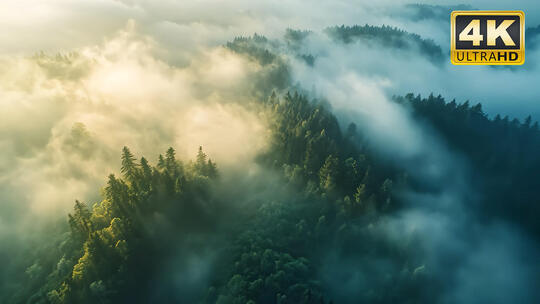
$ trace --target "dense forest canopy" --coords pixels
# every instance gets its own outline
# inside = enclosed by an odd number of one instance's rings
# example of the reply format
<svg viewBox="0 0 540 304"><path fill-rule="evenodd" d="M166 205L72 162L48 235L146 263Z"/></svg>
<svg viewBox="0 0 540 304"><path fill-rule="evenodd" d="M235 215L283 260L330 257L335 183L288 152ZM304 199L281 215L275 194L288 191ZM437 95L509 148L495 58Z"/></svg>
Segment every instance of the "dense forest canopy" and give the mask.
<svg viewBox="0 0 540 304"><path fill-rule="evenodd" d="M218 303L338 303L351 301L334 281L340 274L340 264L332 259L359 263L371 282L369 291L347 290L363 302L394 303L406 299L412 303L427 301L430 295L425 289L438 288L441 283L417 251L416 241L396 243L381 237L372 227L400 209L399 189L408 187L407 173L377 162L375 155L362 147L362 132L353 125L342 131L334 115L324 106L297 93L288 93L281 97L274 94L264 101L264 108L273 116L271 146L257 161L267 169L280 175L280 185L266 185L276 191L289 193L252 201L252 207L243 211L222 198L219 190L220 176L218 166L200 148L194 160L186 163L175 159L175 149L169 148L154 167L144 157L138 158L125 146L121 151L121 177L111 174L102 192L103 200L92 205L77 201L68 219L69 232L42 250L7 300L11 302L56 303L110 303L119 302L142 303L168 301ZM497 118L487 119L480 105L457 104L432 95L425 99L410 94L394 100L401 105L411 107L417 119L426 120L457 150L477 166L478 187L497 190L481 200L482 205L470 207L491 210L484 216L496 216L523 226L538 240L539 234L534 215L538 212L538 205L528 203L527 196L534 196L536 187L529 187L526 182L534 182L526 169L533 164L540 137L537 123ZM209 251L214 253L207 276L191 289L165 282L159 265L170 259L188 259L195 254L203 254ZM501 184L502 176L518 183L523 189ZM370 263L378 259L392 261L383 269ZM179 270L181 276L193 276L191 272ZM179 261L180 267L189 268L186 261ZM499 144L500 140L513 141L504 145ZM520 170L518 159L525 167ZM510 134L501 139L500 133Z"/></svg>
<svg viewBox="0 0 540 304"><path fill-rule="evenodd" d="M14 115L5 115L6 127L0 121L0 135L9 134L9 140L0 141L7 157L0 159L0 199L17 203L11 208L0 206L0 258L5 262L0 273L0 303L217 303L221 304L456 303L537 303L539 298L540 264L539 180L536 176L540 168L540 131L536 112L515 119L513 115L530 110L517 104L497 115L499 99L512 94L523 101L535 92L514 93L536 79L536 56L522 70L490 68L464 71L449 68L446 48L432 32L447 31L449 10L476 8L470 5L409 4L385 9L364 17L368 22L341 22L283 29L281 36L243 33L265 30L253 22L247 31L242 17L223 29L227 22L209 13L221 30L212 39L213 47L202 46L191 31L216 32L197 19L186 31L174 17L153 27L145 23L154 16L146 6L133 5L148 14L102 44L67 53L39 52L19 60L0 58L0 95ZM494 82L492 95L464 85L489 74ZM528 52L534 53L539 26L528 28ZM496 84L521 78L513 94ZM34 119L32 123L20 123L21 112ZM425 25L434 26L417 35L414 30ZM56 206L69 200L69 212Z"/></svg>
<svg viewBox="0 0 540 304"><path fill-rule="evenodd" d="M418 48L419 52L435 62L439 63L445 60L441 47L432 41L433 40L424 39L419 35L388 26L371 26L367 24L363 26L344 26L327 28L326 31L331 37L345 43L350 43L356 39L363 40L367 42L374 41L380 43L382 46L400 49Z"/></svg>
<svg viewBox="0 0 540 304"><path fill-rule="evenodd" d="M185 164L175 158L175 149L169 148L154 167L142 156L139 161L126 146L121 153L121 179L111 174L103 191L103 200L92 206L77 201L69 218L69 235L52 246L55 250L43 254L26 272L31 274L31 284L23 284L11 301L24 301L32 290L36 291L30 302L83 303L126 301L133 302L164 301L171 296L186 301L185 295L172 295L176 290L165 290L163 294L153 294L150 286L144 287L140 281L152 281L157 264L179 246L189 251L196 250L188 246L204 246L224 253L216 260L216 268L205 296L207 303L243 303L247 302L324 303L323 288L316 278L317 264L310 259L320 259L316 244L335 242L334 234L339 232L350 239L357 233L347 236L347 223L365 216L373 219L376 213L391 208L393 182L352 143L352 138L358 135L352 125L346 134L342 134L335 117L323 107L308 101L305 96L286 94L282 100L273 94L264 105L274 118L271 148L260 157L260 162L270 170L282 171L282 184L269 187L285 187L298 194L257 202L256 209L244 214L235 214L235 224L221 223L230 219L223 210L231 202L221 201L218 193L213 192L219 177L217 166L200 148L195 160ZM211 243L215 237L224 237L223 248Z"/></svg>

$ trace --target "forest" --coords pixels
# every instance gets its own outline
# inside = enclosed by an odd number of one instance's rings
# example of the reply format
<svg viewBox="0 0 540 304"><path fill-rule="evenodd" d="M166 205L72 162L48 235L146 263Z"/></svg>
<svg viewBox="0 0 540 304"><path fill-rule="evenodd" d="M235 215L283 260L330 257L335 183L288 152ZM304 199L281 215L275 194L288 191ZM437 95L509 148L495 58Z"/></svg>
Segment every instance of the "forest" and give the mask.
<svg viewBox="0 0 540 304"><path fill-rule="evenodd" d="M276 194L267 198L254 200L248 208L240 208L227 201L235 198L221 192L219 167L200 148L194 160L187 163L175 159L175 149L169 148L154 166L143 157L138 158L125 146L121 152L121 176L110 175L102 193L102 201L92 205L77 201L66 222L68 230L58 239L36 252L36 261L28 267L8 303L138 303L161 302L243 303L338 303L351 301L340 297L339 286L332 286L340 278L327 269L329 254L359 263L384 258L393 262L381 273L374 264L364 266L370 281L368 290L359 291L355 298L368 303L425 302L427 296L424 289L441 283L427 271L415 248L415 242L392 243L378 237L372 227L385 215L400 210L400 201L393 194L412 184L406 173L379 162L370 150L354 143L362 142L362 132L352 124L342 131L335 116L324 106L297 93L288 93L281 97L272 94L263 104L273 117L271 148L257 158L264 168L279 175L280 184L268 185ZM538 239L537 205L527 203L536 194L535 179L531 177L528 168L538 165L535 156L540 146L540 133L537 123L500 118L488 119L479 104L447 102L440 96L424 98L410 94L403 97L395 97L395 102L413 109L417 119L426 120L457 150L477 166L478 186L497 190L487 195L478 208L490 208L493 212L484 214L516 222ZM163 281L161 269L171 258L189 260L192 254L214 253L205 287L187 280L187 286L179 288ZM514 204L505 204L511 197Z"/></svg>
<svg viewBox="0 0 540 304"><path fill-rule="evenodd" d="M419 52L427 57L432 61L436 63L440 63L445 59L441 47L433 41L428 39L424 39L419 35L388 26L371 26L367 24L363 26L343 26L330 27L325 30L330 36L339 41L346 43L350 43L357 39L363 40L368 42L375 41L379 43L383 46L401 49L406 49L417 48Z"/></svg>
<svg viewBox="0 0 540 304"><path fill-rule="evenodd" d="M240 106L265 121L266 146L256 152L253 163L246 159L239 169L218 162L201 142L189 160L178 156L182 144L163 130L142 131L171 147L157 155L142 155L136 148L114 142L118 171L102 176L103 184L91 192L100 195L95 201L67 197L75 202L68 215L48 226L37 238L24 243L24 254L0 253L5 265L0 275L0 303L187 303L251 304L430 303L534 303L539 298L540 266L537 256L540 240L539 202L540 128L532 115L523 119L485 113L481 102L448 100L442 95L395 94L382 109L383 115L399 113L425 134L422 153L410 155L399 149L418 138L402 135L398 122L392 132L406 138L381 148L371 130L373 111L352 121L334 100L340 98L340 90L317 92L300 82L299 69L309 75L323 71L338 86L347 78L333 79L328 69L315 70L328 51L318 44L327 39L339 47L365 46L368 50L412 53L442 74L447 57L444 49L433 40L392 26L374 25L328 26L319 34L309 30L287 29L281 39L272 39L260 34L237 37L219 46L230 64L240 62L253 71L242 84L240 93L227 91L236 69L225 70L222 82L196 92L212 101L223 98L251 101ZM87 72L85 66L113 56L107 53L81 65L79 55L36 55L31 58L52 75L55 83L68 77L68 86L75 86ZM86 153L82 159L89 162L109 155L98 148L83 123L73 126L67 145ZM152 58L135 59L172 77L180 74L196 87L210 65L205 65L191 78ZM450 7L410 5L410 19L423 20L446 14ZM139 106L128 102L117 112L108 103L103 111L142 125L144 118L128 115ZM182 126L180 119L167 117L170 105L157 103L143 109L151 116L159 105L165 107L158 120L170 119ZM141 93L126 75L129 101ZM164 99L162 91L179 85L175 81L150 92ZM209 129L198 126L185 132L196 132L195 140ZM510 296L499 297L496 289L508 286ZM125 50L144 48L136 43L127 43ZM532 36L539 33L539 27L528 29ZM83 174L66 165L62 170ZM114 129L99 119L108 133ZM361 97L376 100L378 93ZM201 60L211 62L215 53ZM393 82L383 78L381 87ZM369 82L361 76L353 81ZM383 76L367 73L377 80ZM179 93L175 98L191 98ZM82 94L80 89L68 98Z"/></svg>

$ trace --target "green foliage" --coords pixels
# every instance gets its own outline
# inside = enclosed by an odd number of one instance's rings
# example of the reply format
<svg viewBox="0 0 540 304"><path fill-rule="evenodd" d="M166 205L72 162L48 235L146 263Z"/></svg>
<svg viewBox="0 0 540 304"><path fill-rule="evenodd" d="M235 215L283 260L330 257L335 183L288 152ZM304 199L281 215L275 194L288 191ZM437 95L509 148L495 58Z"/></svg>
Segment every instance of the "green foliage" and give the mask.
<svg viewBox="0 0 540 304"><path fill-rule="evenodd" d="M11 302L52 303L145 303L149 302L230 303L329 303L342 300L333 276L348 276L356 268L363 269L360 275L375 283L358 289L357 301L369 303L396 303L405 298L410 303L422 302L423 290L437 285L430 275L429 266L419 253L414 239L401 242L380 237L380 231L373 228L401 205L395 191L407 186L401 172L378 161L365 142L361 130L350 124L343 133L336 119L324 104L296 93L279 96L274 93L261 105L270 119L270 146L257 160L269 175L278 174L280 182L265 184L265 191L273 193L243 202L243 189L222 189L224 184L215 164L200 147L194 160L185 163L177 159L175 150L171 148L159 157L155 168L143 157L139 162L126 146L121 151L121 177L111 174L103 190L103 200L90 206L77 201L68 219L69 231L50 255L40 254L25 267L24 277L27 287L13 297ZM532 159L540 146L537 125L527 118L523 123L500 118L488 119L479 105L447 103L440 97L430 96L427 100L409 95L396 98L396 102L413 109L414 114L429 120L448 141L477 163L482 173L498 176L508 167L516 168L509 175L520 180L527 168L520 166L518 158L528 159L522 164L537 165ZM189 255L201 256L202 252L212 252L212 261L207 263L208 274L192 291L167 282L163 273L174 272L190 278ZM508 210L496 196L508 195L509 188L500 188L490 196L490 208ZM530 153L512 146L526 139L530 141ZM537 183L523 179L522 195L533 195L525 186ZM386 267L370 266L374 261L385 261ZM498 147L496 140L507 140L508 147ZM163 262L172 258L180 267ZM495 178L488 183L500 182Z"/></svg>
<svg viewBox="0 0 540 304"><path fill-rule="evenodd" d="M391 26L371 26L367 24L363 26L356 25L352 26L340 26L330 27L325 30L328 35L333 38L344 43L351 43L355 41L374 42L386 47L401 49L417 49L430 60L436 63L441 63L445 58L440 46L430 39L424 39L417 34L407 32Z"/></svg>
<svg viewBox="0 0 540 304"><path fill-rule="evenodd" d="M306 37L310 35L311 31L296 30L290 29L286 29L286 34L285 32L284 38L287 42L291 44L295 44L303 41Z"/></svg>
<svg viewBox="0 0 540 304"><path fill-rule="evenodd" d="M263 72L254 79L253 96L262 100L261 107L269 119L271 136L269 146L257 159L264 172L263 177L277 175L277 182L264 182L264 194L223 179L231 175L219 174L217 166L200 147L194 161L184 162L177 159L174 148L168 148L153 167L144 156L138 160L126 146L121 151L121 175L110 174L102 193L102 201L89 205L76 201L66 224L51 232L51 242L37 247L24 261L24 266L8 290L14 294L0 295L0 301L15 303L259 303L267 304L310 303L324 304L344 299L337 286L352 273L363 278L353 287L357 303L414 303L429 302L421 297L438 284L430 278L430 266L418 252L416 240L388 240L375 228L401 206L395 192L407 186L406 175L381 161L373 154L356 125L350 124L343 132L336 118L324 103L297 93L276 94L290 88L290 76L283 58L274 51L282 46L262 36L256 35L249 38L240 37L227 44L228 49L244 56L262 67ZM429 122L449 144L470 160L482 183L473 184L487 194L480 207L494 212L487 213L519 222L538 235L538 204L527 204L536 200L536 191L540 185L534 174L540 167L540 135L537 124L529 117L523 122L497 116L491 120L483 113L481 105L457 104L432 95L425 99L411 94L395 98L396 102L412 109L416 119ZM432 60L440 62L443 52L433 42L391 27L342 26L326 29L330 36L345 43L361 40L399 48L417 47ZM91 137L83 125L76 124L64 147L79 152L88 159L91 154ZM297 51L310 32L288 30L284 38L290 50ZM310 65L314 65L315 57L297 52ZM193 257L212 256L203 263L192 262ZM45 64L53 58L37 56L38 63ZM54 60L69 62L77 58L60 56Z"/></svg>
<svg viewBox="0 0 540 304"><path fill-rule="evenodd" d="M443 97L431 95L426 98L409 94L403 97L395 97L395 101L407 107L411 107L417 119L421 119L430 123L447 143L452 148L465 156L474 170L475 174L471 185L485 196L481 201L479 208L490 211L487 215L510 220L529 230L536 236L540 236L540 223L535 217L540 211L540 205L531 202L537 201L537 189L540 189L540 181L535 177L535 173L540 169L540 135L537 122L533 123L529 116L522 122L516 119L510 120L507 116L502 119L499 115L491 119L483 112L481 104L470 105L469 100L459 105L453 100L447 103Z"/></svg>
<svg viewBox="0 0 540 304"><path fill-rule="evenodd" d="M374 243L369 233L359 233L377 218L377 210L388 206L392 190L392 180L384 176L385 169L369 159L352 139L358 140L360 136L350 128L347 135L343 135L335 118L324 106L315 101L309 102L306 97L295 93L285 95L282 100L273 93L266 105L273 117L271 128L273 135L269 151L260 157L261 163L283 174L294 194L288 195L286 199L270 198L262 202L254 214L239 226L240 233L234 233L232 245L221 258L216 271L218 275L206 294L205 303L331 303L325 293L325 287L320 280L320 270L328 253L345 249L362 252L362 244ZM379 251L381 257L387 255L400 260L404 269L408 267L402 257L395 257L392 251ZM370 164L383 174L369 178ZM390 294L383 299L389 300L395 294ZM400 278L407 281L408 274ZM356 193L355 201L349 199ZM360 195L354 191L361 188ZM384 245L391 249L393 245Z"/></svg>
<svg viewBox="0 0 540 304"><path fill-rule="evenodd" d="M214 249L219 252L203 303L327 303L318 273L325 250L319 245L331 243L336 232L344 235L344 227L356 226L351 219L366 218L359 225L367 225L390 198L392 183L386 177L385 170L367 156L368 151L362 151L355 142L361 138L352 125L344 136L335 117L321 104L296 93L286 95L279 99L275 92L263 106L271 118L272 139L270 149L258 158L262 165L281 174L289 183L290 191L298 193L283 199L269 197L256 204L255 211L245 210L234 215L219 233L211 228L214 224L228 219L212 190L219 180L217 166L200 147L194 161L185 164L176 159L175 149L169 148L164 155L159 155L157 166L153 168L144 156L139 162L126 146L121 151L121 178L111 174L103 191L103 200L89 207L78 201L69 217L69 235L55 259L35 262L27 267L28 280L34 282L32 302L55 303L113 303L120 302L143 303L148 301L153 289L141 283L153 278L156 267L155 262L168 256L175 247L186 242L186 246L199 235L206 242L218 237L228 241ZM378 168L380 175L369 175L371 168ZM283 190L283 185L267 185Z"/></svg>
<svg viewBox="0 0 540 304"><path fill-rule="evenodd" d="M296 93L292 95L287 93L282 100L275 97L270 99L267 105L272 111L273 122L271 126L273 135L272 143L268 152L261 156L262 161L270 166L284 170L284 174L292 183L308 185L313 193L324 193L337 197L352 196L360 184L364 182L367 192L378 196L381 185L387 177L397 173L368 158L369 151L362 148L360 135L356 133L354 125L349 126L347 133L343 135L336 119L323 105L315 101L309 102L305 96ZM377 167L377 175L369 176L370 165Z"/></svg>
<svg viewBox="0 0 540 304"><path fill-rule="evenodd" d="M124 146L121 158L122 164L121 171L125 180L118 178L111 173L103 193L103 200L89 208L86 204L76 201L73 212L69 216L70 233L52 272L48 275L46 281L32 297L32 302L57 303L102 303L131 302L143 295L138 301L143 301L146 290L140 285L151 269L154 257L165 254L151 246L156 237L148 228L156 214L167 215L172 221L187 217L198 217L204 223L204 217L197 208L182 208L192 200L194 194L200 199L208 189L208 184L202 184L207 189L201 188L200 180L214 180L217 176L217 169L215 163L206 160L206 156L200 147L198 160L204 158L204 166L192 165L185 171L181 162L175 159L175 152L173 148L168 149L161 168L151 167L146 158L141 158L140 165L128 148ZM43 261L32 264L25 271L30 281L44 280L42 275L45 271ZM183 222L177 224L179 229L195 230L194 226ZM170 181L176 181L176 187Z"/></svg>
<svg viewBox="0 0 540 304"><path fill-rule="evenodd" d="M121 161L122 162L121 171L124 174L125 178L131 181L135 180L137 172L137 164L135 163L136 159L130 151L125 145L122 150L122 154Z"/></svg>
<svg viewBox="0 0 540 304"><path fill-rule="evenodd" d="M277 55L273 54L268 48L268 39L263 36L258 35L254 34L252 38L240 37L235 38L232 42L228 42L226 46L230 49L238 53L246 55L255 60L264 66L274 63L278 59Z"/></svg>
<svg viewBox="0 0 540 304"><path fill-rule="evenodd" d="M198 152L194 166L197 171L201 172L205 175L212 178L216 178L218 173L216 164L211 161L203 151L201 146L199 148Z"/></svg>
<svg viewBox="0 0 540 304"><path fill-rule="evenodd" d="M263 67L261 71L250 80L254 87L248 92L260 100L263 100L275 90L282 91L289 87L291 82L291 77L289 67L284 59L276 50L280 47L277 42L268 40L266 37L255 34L251 37L237 37L231 42L227 42L226 47L230 50L241 55Z"/></svg>
<svg viewBox="0 0 540 304"><path fill-rule="evenodd" d="M337 188L337 182L339 175L339 159L330 154L326 159L325 162L319 171L320 185L321 189L325 191L330 192Z"/></svg>

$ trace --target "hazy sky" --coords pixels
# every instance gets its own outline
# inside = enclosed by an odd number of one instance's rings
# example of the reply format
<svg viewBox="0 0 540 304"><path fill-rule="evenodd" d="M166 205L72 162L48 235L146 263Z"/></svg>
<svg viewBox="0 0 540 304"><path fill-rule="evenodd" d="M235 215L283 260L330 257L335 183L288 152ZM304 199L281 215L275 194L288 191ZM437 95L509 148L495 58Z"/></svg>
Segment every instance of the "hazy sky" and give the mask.
<svg viewBox="0 0 540 304"><path fill-rule="evenodd" d="M316 1L249 1L245 0L221 1L214 0L190 1L98 0L50 0L40 1L20 0L14 1L9 0L0 2L0 24L4 29L0 35L0 51L9 53L32 52L37 50L60 51L98 43L125 25L129 19L136 20L144 32L148 33L169 47L184 48L196 47L202 44L218 44L229 40L236 35L251 35L254 31L273 37L280 36L284 29L289 27L319 30L328 26L340 24L392 24L437 39L441 32L424 24L416 25L399 17L405 12L403 5L413 3L444 5L466 4L478 9L520 9L526 12L527 26L537 26L540 22L540 4L535 0L519 1L498 1L480 0L459 2L449 1L407 1L403 0L361 1L333 1L328 0Z"/></svg>
<svg viewBox="0 0 540 304"><path fill-rule="evenodd" d="M207 48L222 45L236 36L251 35L256 32L274 38L281 38L286 28L303 29L319 31L328 26L344 24L349 25L356 24L393 25L435 40L447 53L449 49L448 16L435 19L412 20L408 18L410 11L404 7L411 1L303 1L218 1L214 0L196 1L78 0L32 1L23 0L19 1L1 1L0 6L0 24L3 28L0 34L0 54L32 54L42 50L52 54L101 44L127 25L129 20L133 20L139 33L148 36L159 45L154 55L171 64L184 65L189 62L193 52L198 52ZM507 70L502 71L487 67L455 67L447 62L442 70L432 70L426 66L417 67L403 61L377 57L369 58L373 62L382 65L409 69L407 77L392 77L395 84L395 93L402 94L411 91L422 93L433 92L463 101L467 99L483 103L489 113L503 112L521 118L530 113L540 118L540 108L531 101L537 97L532 87L537 76L534 60L539 56L538 50L527 52L525 67L518 67L518 71L528 69L525 74ZM520 9L525 11L527 27L540 25L540 5L538 1L497 1L477 0L464 2L442 1L425 1L420 3L449 6L463 4L479 9Z"/></svg>

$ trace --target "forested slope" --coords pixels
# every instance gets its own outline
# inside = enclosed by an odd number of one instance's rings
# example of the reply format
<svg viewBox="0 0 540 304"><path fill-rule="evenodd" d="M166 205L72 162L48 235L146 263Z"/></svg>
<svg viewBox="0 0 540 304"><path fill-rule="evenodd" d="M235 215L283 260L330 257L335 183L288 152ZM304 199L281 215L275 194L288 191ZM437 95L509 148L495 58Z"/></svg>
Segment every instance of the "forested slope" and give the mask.
<svg viewBox="0 0 540 304"><path fill-rule="evenodd" d="M360 240L375 242L369 232L361 229L376 219L378 213L388 211L392 205L392 179L351 142L350 137L358 136L353 126L343 135L335 118L326 108L308 101L304 96L286 94L281 100L273 94L264 106L273 116L271 148L258 158L262 166L282 176L282 184L268 187L289 191L289 195L277 195L260 201L253 212L239 212L234 223L222 223L230 219L222 208L234 208L234 202L222 202L213 187L220 182L216 165L200 150L195 161L185 164L175 159L174 149L169 149L154 168L143 158L137 161L126 146L122 152L122 178L111 175L103 193L103 200L92 207L77 201L69 220L69 233L54 252L46 253L28 269L36 268L29 283L10 301L23 303L32 292L31 303L90 303L167 301L170 297L186 302L185 296L172 289L156 294L150 290L161 260L168 257L181 243L187 246L206 246L221 253L213 265L204 301L210 303L276 303L325 303L330 300L324 297L325 287L320 278L321 259L327 254L329 248L370 255L375 254L355 245ZM394 255L391 249L378 249L378 254ZM389 293L384 299L395 297ZM216 244L214 238L222 238Z"/></svg>
<svg viewBox="0 0 540 304"><path fill-rule="evenodd" d="M491 119L483 112L481 104L471 105L468 100L459 104L454 100L448 102L441 96L435 96L431 95L426 98L409 94L403 97L394 98L397 102L411 108L416 118L421 121L426 121L448 142L451 149L465 156L475 171L475 185L483 195L480 207L490 211L482 213L487 217L497 216L512 221L528 230L540 239L540 223L537 219L540 209L538 196L540 187L540 181L535 175L540 169L540 134L538 122L533 122L531 116L521 121L515 118L497 115Z"/></svg>
<svg viewBox="0 0 540 304"><path fill-rule="evenodd" d="M351 43L355 41L359 41L367 43L377 43L384 47L400 49L408 49L416 50L421 54L427 57L432 61L436 63L441 63L444 59L443 53L441 47L431 40L422 38L420 35L407 32L391 26L371 26L367 24L363 26L356 25L352 26L343 26L330 27L326 29L326 33L333 38L344 43Z"/></svg>
<svg viewBox="0 0 540 304"><path fill-rule="evenodd" d="M336 119L325 107L298 94L287 94L281 98L273 94L263 105L273 118L271 147L258 158L262 167L281 176L282 184L267 187L288 193L258 200L254 209L239 211L232 202L222 200L215 186L221 182L216 165L200 149L195 161L187 163L177 161L172 147L153 167L143 158L136 160L127 147L122 150L122 178L111 175L103 191L103 200L92 207L77 201L69 220L69 232L53 252L44 252L27 271L32 274L8 302L53 303L145 303L152 301L223 303L318 303L341 302L328 260L337 258L362 264L372 283L369 290L357 293L359 299L373 303L392 303L406 299L411 303L425 301L423 288L435 284L425 272L421 256L416 254L415 242L395 243L379 238L370 228L381 216L399 208L399 202L393 198L392 189L407 186L399 170L382 166L354 142L361 142L361 134L352 124L345 132L341 131ZM497 190L486 197L484 208L501 211L493 214L513 220L531 218L524 225L536 232L536 222L525 213L536 213L536 205L524 203L527 195L532 199L537 191L528 167L537 165L533 156L539 137L536 125L503 119L489 120L481 111L481 106L457 105L453 102L447 103L440 97L421 98L408 95L395 98L398 103L412 107L418 119L428 121L458 150L477 164L480 176L490 176L484 187ZM186 252L203 248L220 254L210 263L209 276L195 292L184 290L173 284L156 287L153 281L161 281L160 262L175 255L180 257ZM382 273L378 267L369 268L365 263L376 259L393 261ZM512 143L500 146L501 139ZM232 218L227 208L236 212Z"/></svg>
<svg viewBox="0 0 540 304"><path fill-rule="evenodd" d="M5 303L222 303L434 303L446 280L428 259L425 246L414 235L405 239L390 239L381 228L391 216L398 216L404 205L401 194L419 180L410 181L410 172L381 158L366 140L364 131L353 124L343 127L327 102L311 98L299 85L291 83L291 75L286 59L275 50L281 47L262 36L237 38L225 47L257 63L262 69L247 92L256 100L255 108L269 118L269 146L257 155L256 164L262 171L246 189L232 181L200 148L194 161L179 161L172 147L153 166L144 157L138 158L126 147L121 150L121 173L109 176L99 202L76 202L72 212L45 245L38 247L22 268L21 275L0 298ZM537 124L528 119L523 122L506 118L487 118L480 105L448 103L441 96L424 98L410 94L393 98L397 105L412 114L414 122L428 125L451 152L461 155L474 169L476 182L472 185L482 194L480 204L468 207L483 211L484 219L501 219L512 223L538 240L538 181L534 175L539 169L540 135ZM409 40L433 61L440 61L441 51L433 42L391 27L332 27L326 32L346 44L356 39L372 40L396 48L409 48ZM288 31L288 46L292 51L310 32ZM309 66L317 59L298 52Z"/></svg>

